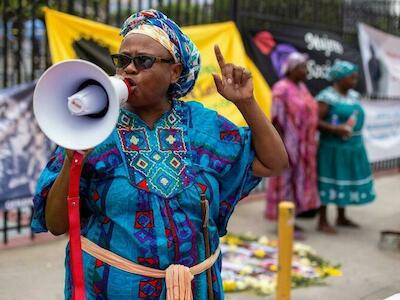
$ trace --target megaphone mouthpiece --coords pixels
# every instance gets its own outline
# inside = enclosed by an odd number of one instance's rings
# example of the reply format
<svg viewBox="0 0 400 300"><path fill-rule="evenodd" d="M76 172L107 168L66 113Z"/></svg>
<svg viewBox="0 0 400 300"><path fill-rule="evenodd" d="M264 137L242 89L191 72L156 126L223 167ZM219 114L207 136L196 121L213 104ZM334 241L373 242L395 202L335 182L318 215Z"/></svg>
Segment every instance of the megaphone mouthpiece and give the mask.
<svg viewBox="0 0 400 300"><path fill-rule="evenodd" d="M107 94L101 86L97 85L90 85L69 97L68 98L68 108L73 115L80 116L88 115L92 114L96 114L102 111L106 108L108 102L108 98Z"/></svg>

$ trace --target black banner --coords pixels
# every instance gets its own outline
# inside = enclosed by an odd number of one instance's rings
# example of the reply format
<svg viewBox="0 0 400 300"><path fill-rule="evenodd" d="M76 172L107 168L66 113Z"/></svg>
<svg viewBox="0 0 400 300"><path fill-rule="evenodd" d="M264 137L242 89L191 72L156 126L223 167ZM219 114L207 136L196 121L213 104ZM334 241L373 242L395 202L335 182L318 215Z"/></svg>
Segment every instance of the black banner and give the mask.
<svg viewBox="0 0 400 300"><path fill-rule="evenodd" d="M33 115L32 104L32 100L35 83L29 83L2 90L0 90L0 209L8 209L26 206L32 203L32 196L34 192L39 174L47 161L50 153L50 142L40 130Z"/></svg>
<svg viewBox="0 0 400 300"><path fill-rule="evenodd" d="M308 71L308 79L306 83L313 95L317 94L322 89L331 84L326 78L329 69L336 59L346 60L358 64L362 73L360 52L343 42L341 38L337 34L305 27L282 26L278 28L270 28L266 29L260 28L256 30L248 30L242 33L243 38L247 52L253 61L257 66L269 84L271 86L282 77L281 70L282 63L291 52L296 51L308 54L310 58L307 65ZM363 75L361 72L357 91L364 92Z"/></svg>

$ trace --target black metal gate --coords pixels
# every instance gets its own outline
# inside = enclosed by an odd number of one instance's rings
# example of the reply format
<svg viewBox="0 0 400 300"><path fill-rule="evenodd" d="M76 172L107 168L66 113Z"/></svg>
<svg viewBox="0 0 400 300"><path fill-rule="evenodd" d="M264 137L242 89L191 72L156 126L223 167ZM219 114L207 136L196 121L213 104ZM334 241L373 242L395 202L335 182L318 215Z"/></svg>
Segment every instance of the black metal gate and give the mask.
<svg viewBox="0 0 400 300"><path fill-rule="evenodd" d="M148 8L153 8L161 10L182 26L209 23L230 20L234 20L240 28L259 26L272 26L277 27L282 24L307 25L329 30L340 34L349 42L357 44L357 22L362 21L391 33L399 33L400 11L400 5L397 0L380 0L372 1L354 0L350 1L340 0L124 0L84 0L80 1L68 0L2 0L0 4L1 17L0 28L0 87L8 87L19 83L31 81L39 77L50 64L49 52L42 9L45 6L79 16L118 27L132 12Z"/></svg>

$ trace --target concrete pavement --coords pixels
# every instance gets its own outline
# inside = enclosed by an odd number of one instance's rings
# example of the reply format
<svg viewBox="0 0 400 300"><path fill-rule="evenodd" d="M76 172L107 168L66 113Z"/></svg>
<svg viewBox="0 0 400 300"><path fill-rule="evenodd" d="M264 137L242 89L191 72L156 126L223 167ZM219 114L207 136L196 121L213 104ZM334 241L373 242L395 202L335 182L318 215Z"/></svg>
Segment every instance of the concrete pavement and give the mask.
<svg viewBox="0 0 400 300"><path fill-rule="evenodd" d="M300 225L307 229L307 239L305 243L313 247L321 256L335 264L339 262L342 266L343 276L339 278L331 278L326 281L327 285L319 287L311 287L293 290L292 295L293 300L371 300L383 299L400 291L400 251L383 251L378 248L378 244L381 230L390 229L400 230L400 175L376 179L376 186L378 197L372 204L358 207L351 207L348 212L349 216L361 225L361 229L338 229L339 233L337 236L328 236L315 231L316 220L304 221L299 221ZM254 202L239 206L229 225L229 230L236 233L242 233L249 231L258 234L267 234L272 236L275 230L275 226L265 221L262 217L261 212L264 208L264 202ZM232 300L245 299L244 295L237 294L226 298ZM332 222L336 216L334 207L329 207L330 218ZM250 297L246 299L263 299L260 297ZM268 300L274 299L274 297L267 297Z"/></svg>
<svg viewBox="0 0 400 300"><path fill-rule="evenodd" d="M376 183L378 198L374 203L360 207L353 207L349 209L349 216L362 225L361 230L339 229L338 236L329 236L318 233L315 229L315 220L300 221L301 225L308 230L306 243L316 249L318 254L334 263L342 264L343 276L339 278L331 278L327 280L325 286L313 287L292 290L292 300L373 300L382 299L400 291L400 251L379 250L378 245L380 231L386 229L400 229L400 175L377 178ZM65 238L59 238L49 242L36 244L24 247L0 250L0 300L19 300L23 299L38 300L62 300L64 271L63 267ZM275 225L264 220L262 214L264 207L264 200L253 200L239 204L229 224L229 231L236 233L242 233L251 232L258 235L266 234L270 237L274 235ZM264 299L273 300L274 296L260 297L250 293L226 294L226 299L231 300L246 299L255 300ZM336 213L332 206L329 211L332 221Z"/></svg>

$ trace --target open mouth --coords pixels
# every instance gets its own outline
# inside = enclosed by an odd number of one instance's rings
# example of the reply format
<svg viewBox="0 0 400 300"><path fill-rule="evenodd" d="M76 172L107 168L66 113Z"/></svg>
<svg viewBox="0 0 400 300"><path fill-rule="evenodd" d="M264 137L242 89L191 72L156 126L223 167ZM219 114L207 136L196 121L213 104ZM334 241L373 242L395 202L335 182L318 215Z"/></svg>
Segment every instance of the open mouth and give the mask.
<svg viewBox="0 0 400 300"><path fill-rule="evenodd" d="M129 78L125 78L125 79L131 86L135 86L137 84L134 82L135 81Z"/></svg>
<svg viewBox="0 0 400 300"><path fill-rule="evenodd" d="M128 82L130 91L131 94L133 92L137 85L135 81L129 78L125 78L125 81Z"/></svg>

